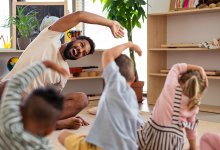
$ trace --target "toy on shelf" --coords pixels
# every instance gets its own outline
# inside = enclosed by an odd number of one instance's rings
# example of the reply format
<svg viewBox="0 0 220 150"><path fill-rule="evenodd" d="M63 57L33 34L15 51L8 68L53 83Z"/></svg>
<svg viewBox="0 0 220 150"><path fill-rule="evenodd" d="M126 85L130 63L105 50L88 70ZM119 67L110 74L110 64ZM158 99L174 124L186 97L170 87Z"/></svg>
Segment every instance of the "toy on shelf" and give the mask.
<svg viewBox="0 0 220 150"><path fill-rule="evenodd" d="M4 48L11 48L11 46L12 36L9 41L7 36L7 40L6 41L3 35L1 35L0 40L2 39L4 44Z"/></svg>
<svg viewBox="0 0 220 150"><path fill-rule="evenodd" d="M13 57L9 59L7 63L7 67L9 71L11 71L18 60L20 58L17 57Z"/></svg>
<svg viewBox="0 0 220 150"><path fill-rule="evenodd" d="M67 32L67 36L71 42L71 40L76 40L76 38L82 34L82 31L78 30L71 30Z"/></svg>
<svg viewBox="0 0 220 150"><path fill-rule="evenodd" d="M100 76L101 72L100 74L99 71L92 71L94 70L88 71L84 71L82 70L87 69L98 68L98 66L87 66L85 67L73 67L69 68L70 72L73 76L74 77L89 77Z"/></svg>
<svg viewBox="0 0 220 150"><path fill-rule="evenodd" d="M220 38L216 38L211 41L206 41L199 44L199 47L211 49L220 49Z"/></svg>
<svg viewBox="0 0 220 150"><path fill-rule="evenodd" d="M198 8L209 8L220 7L220 0L199 0L199 2L197 6L195 7Z"/></svg>

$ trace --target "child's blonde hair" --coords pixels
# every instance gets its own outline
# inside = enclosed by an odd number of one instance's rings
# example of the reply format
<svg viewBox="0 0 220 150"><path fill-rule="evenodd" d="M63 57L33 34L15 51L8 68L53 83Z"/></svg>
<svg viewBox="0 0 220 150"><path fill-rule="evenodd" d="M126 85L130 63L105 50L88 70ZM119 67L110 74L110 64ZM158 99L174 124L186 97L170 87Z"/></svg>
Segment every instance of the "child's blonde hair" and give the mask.
<svg viewBox="0 0 220 150"><path fill-rule="evenodd" d="M190 98L189 99L191 100L189 101L188 106L189 110L193 109L197 104L198 106L200 102L200 98L206 87L205 81L202 78L201 74L197 71L187 71L186 73L182 74L182 75L179 79L179 84L180 82L183 92L183 94Z"/></svg>

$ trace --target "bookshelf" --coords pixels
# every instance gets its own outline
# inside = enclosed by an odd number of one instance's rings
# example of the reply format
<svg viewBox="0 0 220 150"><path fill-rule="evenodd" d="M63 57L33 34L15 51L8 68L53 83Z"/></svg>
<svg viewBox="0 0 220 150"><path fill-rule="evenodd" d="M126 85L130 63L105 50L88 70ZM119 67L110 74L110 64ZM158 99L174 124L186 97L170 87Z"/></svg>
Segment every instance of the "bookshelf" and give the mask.
<svg viewBox="0 0 220 150"><path fill-rule="evenodd" d="M186 63L199 65L203 67L208 70L220 70L220 58L220 49L211 50L204 48L162 48L161 45L166 44L196 43L200 43L206 41L212 40L212 38L217 38L220 34L218 26L220 22L218 18L220 14L220 8L207 8L203 9L192 9L180 11L173 11L162 13L154 13L148 15L148 69L148 104L155 104L156 100L158 97L162 89L167 75L159 72L162 69L170 69L175 63L179 63L184 62ZM202 99L202 102L200 110L209 112L220 113L220 104L219 100L220 96L219 90L220 86L220 76L208 76L209 82L209 86L207 90Z"/></svg>

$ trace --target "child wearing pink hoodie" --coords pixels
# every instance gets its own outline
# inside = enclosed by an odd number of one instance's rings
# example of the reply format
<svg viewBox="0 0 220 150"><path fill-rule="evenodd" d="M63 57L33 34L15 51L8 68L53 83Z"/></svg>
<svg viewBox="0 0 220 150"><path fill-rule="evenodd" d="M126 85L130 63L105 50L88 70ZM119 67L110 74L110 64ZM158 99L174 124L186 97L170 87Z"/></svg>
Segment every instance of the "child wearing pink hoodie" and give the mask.
<svg viewBox="0 0 220 150"><path fill-rule="evenodd" d="M151 115L147 122L137 131L138 139L139 149L144 150L182 150L184 143L184 136L183 129L185 129L186 133L190 146L190 150L196 149L196 127L198 122L196 116L199 110L200 98L208 84L206 74L203 68L199 66L182 63L178 63L173 66L169 72L166 79L164 86L160 95L157 100Z"/></svg>

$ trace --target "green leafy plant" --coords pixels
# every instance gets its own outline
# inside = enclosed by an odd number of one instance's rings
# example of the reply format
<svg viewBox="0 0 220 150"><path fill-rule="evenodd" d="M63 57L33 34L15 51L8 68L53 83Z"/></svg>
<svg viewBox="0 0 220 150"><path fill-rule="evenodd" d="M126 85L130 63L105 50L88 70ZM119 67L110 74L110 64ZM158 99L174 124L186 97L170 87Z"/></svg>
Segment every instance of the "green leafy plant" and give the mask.
<svg viewBox="0 0 220 150"><path fill-rule="evenodd" d="M5 25L2 26L5 27L10 27L11 25L15 25L18 31L18 37L29 38L32 32L39 26L39 22L37 18L37 14L39 13L33 10L30 11L25 14L25 10L27 7L22 6L18 6L17 9L17 13L16 17L9 17L6 21Z"/></svg>
<svg viewBox="0 0 220 150"><path fill-rule="evenodd" d="M107 12L107 18L113 20L117 20L127 31L127 36L129 41L132 41L132 31L134 28L135 27L141 28L141 24L140 20L142 19L143 23L146 18L146 13L143 7L143 6L147 4L146 0L100 0L101 3L104 4L103 8L104 9L102 10ZM130 48L130 58L134 61L136 77L136 81L138 81L138 76L136 68L135 56L133 51ZM94 3L97 0L93 0Z"/></svg>

